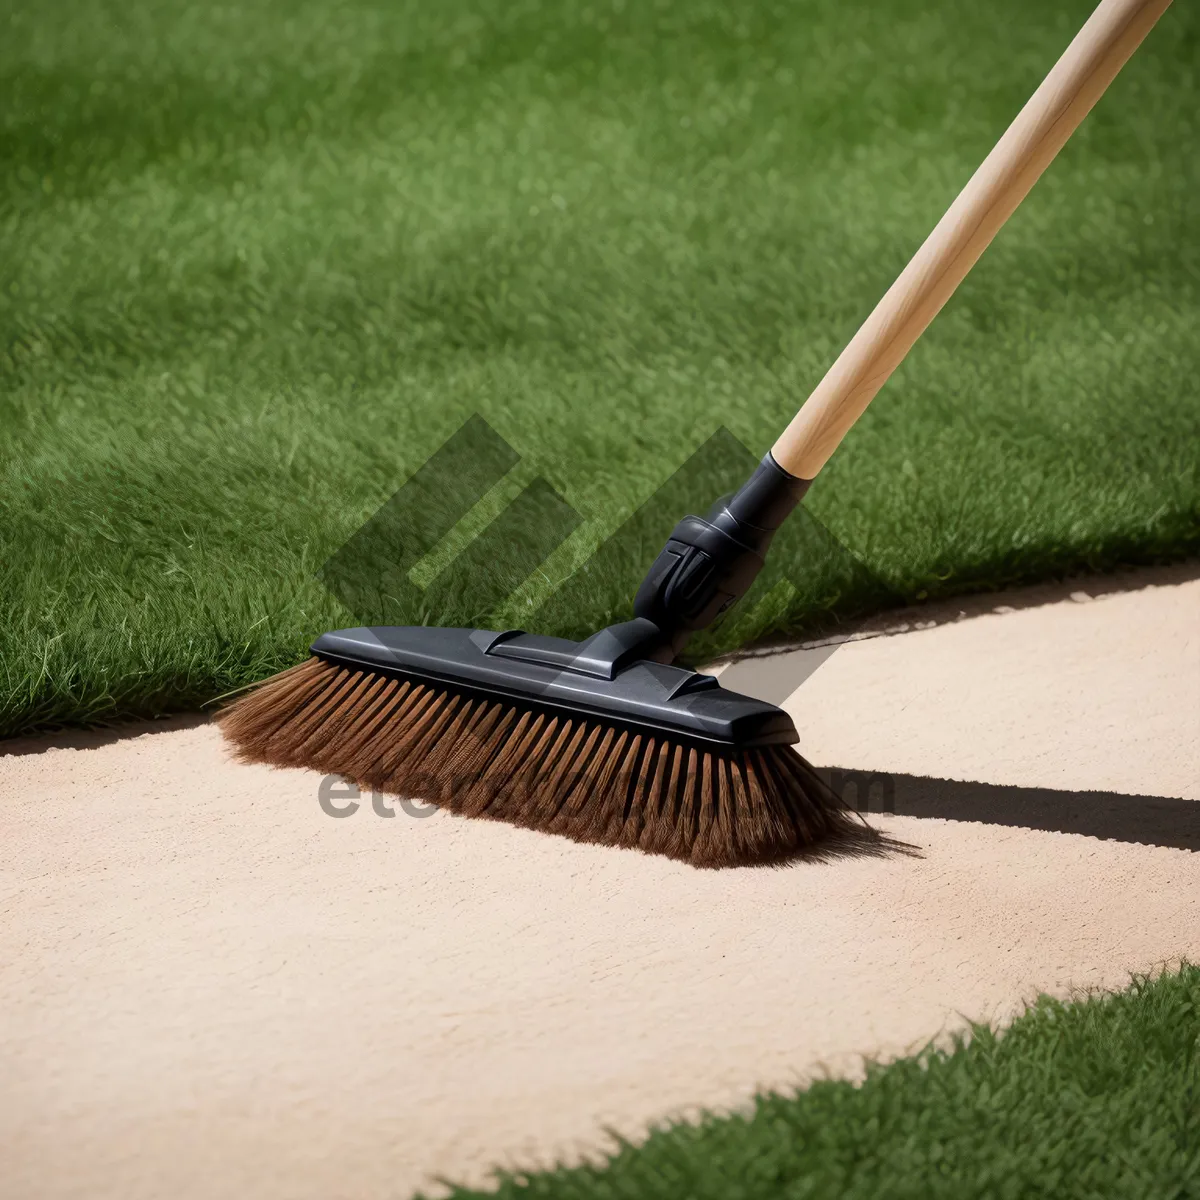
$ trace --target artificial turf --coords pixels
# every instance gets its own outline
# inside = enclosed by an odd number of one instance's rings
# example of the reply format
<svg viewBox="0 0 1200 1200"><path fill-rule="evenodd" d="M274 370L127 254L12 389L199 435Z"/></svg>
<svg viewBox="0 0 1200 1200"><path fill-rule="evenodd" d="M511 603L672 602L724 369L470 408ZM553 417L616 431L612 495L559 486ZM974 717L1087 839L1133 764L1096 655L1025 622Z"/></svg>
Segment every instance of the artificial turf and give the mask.
<svg viewBox="0 0 1200 1200"><path fill-rule="evenodd" d="M1178 973L1138 978L1128 992L1065 1003L1043 996L1002 1034L981 1025L954 1049L929 1048L919 1056L869 1068L864 1083L823 1080L796 1094L760 1096L749 1114L664 1126L638 1145L622 1144L604 1164L499 1176L498 1187L484 1191L454 1189L451 1200L495 1197L504 1200L943 1200L1186 1200L1200 1195L1200 968L1185 965Z"/></svg>
<svg viewBox="0 0 1200 1200"><path fill-rule="evenodd" d="M14 0L0 25L0 734L193 707L296 660L320 630L356 623L316 576L321 565L475 412L512 446L521 462L451 535L454 548L538 475L578 513L577 527L514 594L497 603L487 549L438 586L401 585L390 620L514 624L573 635L624 613L664 518L639 527L557 605L553 590L721 426L760 455L871 308L1085 18L1092 0L977 5L969 0L688 0L199 1ZM1200 293L1200 12L1175 4L817 481L809 500L818 527L797 526L775 549L776 588L709 647L886 603L1194 552L1200 545ZM705 459L688 495L715 492L721 472Z"/></svg>

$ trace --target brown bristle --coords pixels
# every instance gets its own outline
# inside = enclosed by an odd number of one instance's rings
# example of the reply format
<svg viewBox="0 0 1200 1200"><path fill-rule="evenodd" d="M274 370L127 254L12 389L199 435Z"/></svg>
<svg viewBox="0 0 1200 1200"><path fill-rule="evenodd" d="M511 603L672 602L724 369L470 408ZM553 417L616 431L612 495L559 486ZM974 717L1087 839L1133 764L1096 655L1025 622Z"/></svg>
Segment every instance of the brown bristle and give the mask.
<svg viewBox="0 0 1200 1200"><path fill-rule="evenodd" d="M600 719L564 714L334 665L315 657L269 680L219 714L218 722L242 760L285 766L310 766L375 790L443 806L456 813L491 818L588 842L635 848L710 868L780 861L851 828L851 819L827 786L790 746L726 748L656 731L616 727Z"/></svg>

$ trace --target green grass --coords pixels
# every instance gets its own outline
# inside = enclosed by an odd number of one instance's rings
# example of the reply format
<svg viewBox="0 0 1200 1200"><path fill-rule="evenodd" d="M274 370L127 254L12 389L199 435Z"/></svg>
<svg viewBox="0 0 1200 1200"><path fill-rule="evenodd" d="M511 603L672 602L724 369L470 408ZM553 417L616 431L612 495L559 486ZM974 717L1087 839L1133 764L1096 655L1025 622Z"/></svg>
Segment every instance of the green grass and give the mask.
<svg viewBox="0 0 1200 1200"><path fill-rule="evenodd" d="M749 1116L717 1117L656 1130L642 1145L622 1144L605 1164L501 1177L496 1191L454 1190L454 1200L486 1196L556 1200L1006 1200L1180 1200L1200 1196L1200 968L1185 966L1179 973L1136 979L1129 992L1066 1003L1043 997L1001 1034L979 1026L966 1045L870 1068L865 1082L822 1081L797 1094L761 1096Z"/></svg>
<svg viewBox="0 0 1200 1200"><path fill-rule="evenodd" d="M1006 4L752 0L442 0L438 3L283 0L181 4L158 0L15 0L0 23L0 735L191 707L296 660L313 634L349 621L313 573L471 413L480 412L523 456L514 482L544 475L585 521L501 612L483 612L470 586L395 614L398 619L516 623L575 634L623 612L649 551L640 538L563 607L538 603L720 425L761 454L872 306L1085 18L1092 0ZM1200 287L1200 12L1175 4L845 444L811 492L811 511L845 550L806 554L798 532L779 545L776 563L791 581L720 636L727 642L903 600L1194 552L1200 547Z"/></svg>

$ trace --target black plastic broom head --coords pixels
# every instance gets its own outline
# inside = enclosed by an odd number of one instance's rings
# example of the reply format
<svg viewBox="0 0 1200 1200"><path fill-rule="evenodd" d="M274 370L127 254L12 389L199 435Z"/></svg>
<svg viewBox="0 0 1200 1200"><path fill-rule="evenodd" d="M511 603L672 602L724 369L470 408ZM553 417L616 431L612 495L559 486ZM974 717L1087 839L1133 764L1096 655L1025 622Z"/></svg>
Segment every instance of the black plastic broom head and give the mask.
<svg viewBox="0 0 1200 1200"><path fill-rule="evenodd" d="M850 826L850 819L828 787L792 748L798 737L789 715L774 705L724 689L715 677L671 664L687 636L728 609L754 578L771 535L803 490L767 457L747 485L703 518L685 517L673 532L637 596L634 619L601 630L582 642L509 631L415 627L356 628L325 634L314 643L309 661L270 680L223 712L218 719L243 759L334 772L366 787L585 841L640 848L711 867L778 861Z"/></svg>

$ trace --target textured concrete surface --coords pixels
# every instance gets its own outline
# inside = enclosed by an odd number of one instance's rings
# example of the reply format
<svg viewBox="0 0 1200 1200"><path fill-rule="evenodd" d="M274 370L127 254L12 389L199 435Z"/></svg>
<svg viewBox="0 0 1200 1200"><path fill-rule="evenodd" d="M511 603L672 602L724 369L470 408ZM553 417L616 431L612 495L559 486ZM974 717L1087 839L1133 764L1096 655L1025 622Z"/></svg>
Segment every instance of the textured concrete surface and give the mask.
<svg viewBox="0 0 1200 1200"><path fill-rule="evenodd" d="M377 817L368 802L341 820L322 813L315 774L235 765L211 725L179 723L162 731L9 744L0 760L0 1005L0 1196L31 1197L401 1198L440 1175L482 1183L493 1164L530 1165L603 1148L605 1126L631 1135L672 1114L740 1105L759 1087L788 1087L824 1070L854 1074L864 1055L894 1055L973 1018L1003 1020L1036 992L1125 984L1129 972L1200 955L1200 856L1183 850L982 824L885 816L872 820L911 850L719 874L445 815ZM1200 798L1200 581L1184 582L981 615L843 645L787 699L815 763L995 782ZM742 690L777 691L806 670L803 650L729 667Z"/></svg>

